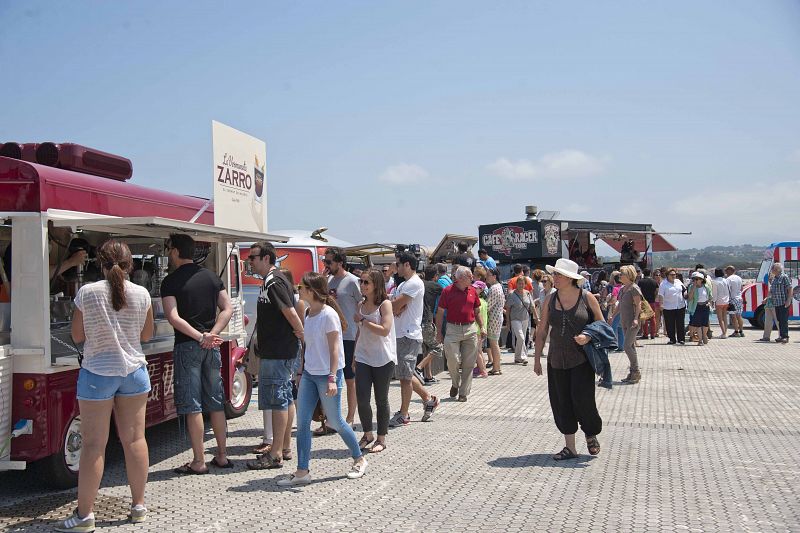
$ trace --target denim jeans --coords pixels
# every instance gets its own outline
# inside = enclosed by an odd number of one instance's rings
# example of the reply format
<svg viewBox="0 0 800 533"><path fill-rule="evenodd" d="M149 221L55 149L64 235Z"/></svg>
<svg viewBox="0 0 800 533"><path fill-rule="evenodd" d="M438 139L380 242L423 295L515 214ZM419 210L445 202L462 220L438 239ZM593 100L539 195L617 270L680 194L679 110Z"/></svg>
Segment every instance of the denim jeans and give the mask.
<svg viewBox="0 0 800 533"><path fill-rule="evenodd" d="M617 338L618 351L623 351L625 344L625 334L624 330L621 325L621 317L619 313L613 317L611 326L614 331Z"/></svg>
<svg viewBox="0 0 800 533"><path fill-rule="evenodd" d="M328 382L328 375L313 375L304 370L301 378L296 406L297 412L297 444L298 470L308 470L312 440L311 427L311 421L313 413L318 401L322 404L323 411L327 419L326 424L337 432L349 449L353 458L357 459L362 456L357 437L350 426L346 423L341 413L341 392L344 386L343 370L339 369L336 374L337 393L333 396L327 396Z"/></svg>

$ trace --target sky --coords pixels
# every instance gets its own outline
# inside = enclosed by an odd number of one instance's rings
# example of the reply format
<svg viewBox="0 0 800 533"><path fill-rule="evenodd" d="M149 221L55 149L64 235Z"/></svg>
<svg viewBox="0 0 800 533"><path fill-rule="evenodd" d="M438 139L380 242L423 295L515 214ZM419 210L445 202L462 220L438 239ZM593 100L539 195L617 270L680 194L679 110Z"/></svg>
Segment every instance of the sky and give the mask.
<svg viewBox="0 0 800 533"><path fill-rule="evenodd" d="M193 2L38 2L0 2L0 142L74 142L129 157L134 163L133 183L210 198L213 188L211 121L215 119L267 142L268 230L329 228L329 234L354 243L389 242L437 243L445 233L476 234L478 225L522 220L526 204L560 212L560 219L650 223L659 231L693 233L666 237L680 248L800 239L800 2L793 0L725 0L653 2L424 1Z"/></svg>

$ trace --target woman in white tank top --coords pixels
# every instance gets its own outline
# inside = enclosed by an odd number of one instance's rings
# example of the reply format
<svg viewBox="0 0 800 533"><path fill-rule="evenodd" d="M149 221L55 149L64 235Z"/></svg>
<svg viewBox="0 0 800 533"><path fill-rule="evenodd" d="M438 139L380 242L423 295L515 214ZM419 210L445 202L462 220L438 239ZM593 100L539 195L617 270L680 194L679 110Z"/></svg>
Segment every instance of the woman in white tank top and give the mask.
<svg viewBox="0 0 800 533"><path fill-rule="evenodd" d="M395 332L391 301L387 297L382 272L373 269L362 274L360 281L361 290L364 300L354 318L358 326L354 358L356 378L356 390L359 416L364 433L358 444L364 450L374 441L370 453L377 453L386 449L386 436L388 432L390 412L388 396L389 386L397 359L396 353ZM374 388L377 411L377 441L373 435L371 397Z"/></svg>

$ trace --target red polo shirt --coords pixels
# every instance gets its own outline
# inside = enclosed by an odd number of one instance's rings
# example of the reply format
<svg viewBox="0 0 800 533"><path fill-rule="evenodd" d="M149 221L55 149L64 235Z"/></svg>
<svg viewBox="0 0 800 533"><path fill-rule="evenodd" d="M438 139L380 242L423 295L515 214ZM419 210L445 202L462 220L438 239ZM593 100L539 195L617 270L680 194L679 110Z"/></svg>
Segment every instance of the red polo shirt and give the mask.
<svg viewBox="0 0 800 533"><path fill-rule="evenodd" d="M438 307L444 309L447 313L447 322L452 323L471 323L475 321L475 309L479 308L481 304L480 299L476 291L472 286L468 286L466 290L459 290L454 282L453 284L444 289L439 299Z"/></svg>

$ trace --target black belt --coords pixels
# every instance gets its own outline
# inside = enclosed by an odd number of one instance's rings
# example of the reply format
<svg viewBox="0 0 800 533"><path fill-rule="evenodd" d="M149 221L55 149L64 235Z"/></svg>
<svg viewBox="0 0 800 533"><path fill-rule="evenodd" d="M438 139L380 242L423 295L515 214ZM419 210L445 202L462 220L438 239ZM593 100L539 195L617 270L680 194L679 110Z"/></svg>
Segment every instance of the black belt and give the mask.
<svg viewBox="0 0 800 533"><path fill-rule="evenodd" d="M449 324L461 326L468 325L470 325L474 323L474 321L472 322L454 322L448 321L447 323Z"/></svg>

